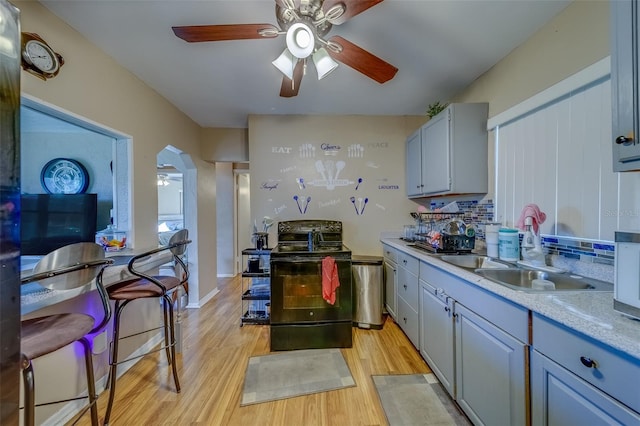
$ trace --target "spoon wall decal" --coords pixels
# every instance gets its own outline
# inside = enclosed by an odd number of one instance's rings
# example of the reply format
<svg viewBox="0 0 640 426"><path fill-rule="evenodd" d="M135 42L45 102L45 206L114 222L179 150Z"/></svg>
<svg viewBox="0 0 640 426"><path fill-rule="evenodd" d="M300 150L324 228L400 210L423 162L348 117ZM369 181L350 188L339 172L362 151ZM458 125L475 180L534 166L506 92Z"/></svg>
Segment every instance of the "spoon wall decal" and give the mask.
<svg viewBox="0 0 640 426"><path fill-rule="evenodd" d="M358 209L356 205L356 200L354 196L352 196L351 195L350 200L354 206L354 208L356 212L357 215L359 215Z"/></svg>
<svg viewBox="0 0 640 426"><path fill-rule="evenodd" d="M302 214L302 210L299 202L299 198L298 195L294 195L293 198L295 200L298 207L300 213Z"/></svg>
<svg viewBox="0 0 640 426"><path fill-rule="evenodd" d="M364 199L364 204L360 212L360 215L362 215L366 206L368 202L368 197Z"/></svg>
<svg viewBox="0 0 640 426"><path fill-rule="evenodd" d="M304 209L303 214L306 214L307 209L311 200L311 196L308 196L306 199L306 203Z"/></svg>
<svg viewBox="0 0 640 426"><path fill-rule="evenodd" d="M337 161L336 164L336 171L334 180L337 181L340 173L344 168L346 164L344 161Z"/></svg>
<svg viewBox="0 0 640 426"><path fill-rule="evenodd" d="M358 177L358 184L356 185L355 190L358 190L358 188L363 181L364 180L360 177L359 179Z"/></svg>
<svg viewBox="0 0 640 426"><path fill-rule="evenodd" d="M315 164L316 168L316 169L321 175L323 180L327 182L327 178L325 172L325 168L323 163L322 160L317 160Z"/></svg>

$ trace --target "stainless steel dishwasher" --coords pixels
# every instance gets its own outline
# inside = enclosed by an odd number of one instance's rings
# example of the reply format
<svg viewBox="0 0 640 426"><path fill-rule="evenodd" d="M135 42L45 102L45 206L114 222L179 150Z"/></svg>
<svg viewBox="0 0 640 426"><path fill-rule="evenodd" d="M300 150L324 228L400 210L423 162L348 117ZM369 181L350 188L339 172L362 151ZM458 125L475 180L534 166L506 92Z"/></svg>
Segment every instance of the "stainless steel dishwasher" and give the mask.
<svg viewBox="0 0 640 426"><path fill-rule="evenodd" d="M353 325L362 328L367 328L382 329L384 321L383 313L384 299L383 258L378 256L364 256L352 255L353 298L354 303L353 312Z"/></svg>

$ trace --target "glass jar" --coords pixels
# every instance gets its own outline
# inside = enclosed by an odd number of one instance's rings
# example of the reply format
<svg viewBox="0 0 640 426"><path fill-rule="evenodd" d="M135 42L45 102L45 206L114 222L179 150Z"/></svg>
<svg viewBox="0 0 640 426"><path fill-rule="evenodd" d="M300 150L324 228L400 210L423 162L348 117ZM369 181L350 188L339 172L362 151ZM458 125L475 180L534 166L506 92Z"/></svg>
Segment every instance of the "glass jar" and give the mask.
<svg viewBox="0 0 640 426"><path fill-rule="evenodd" d="M116 229L113 225L109 225L107 228L96 233L95 240L96 243L101 245L105 251L111 252L123 250L126 246L127 237L125 231L120 231Z"/></svg>

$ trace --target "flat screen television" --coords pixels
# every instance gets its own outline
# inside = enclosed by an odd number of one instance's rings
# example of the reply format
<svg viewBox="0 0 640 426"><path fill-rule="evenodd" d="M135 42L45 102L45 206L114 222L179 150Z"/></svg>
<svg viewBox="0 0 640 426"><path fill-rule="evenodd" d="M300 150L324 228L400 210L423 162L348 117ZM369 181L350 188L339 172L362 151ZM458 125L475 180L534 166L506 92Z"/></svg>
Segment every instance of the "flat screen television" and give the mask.
<svg viewBox="0 0 640 426"><path fill-rule="evenodd" d="M45 255L56 249L72 243L83 242L95 242L95 237L97 222L97 194L21 194L21 255Z"/></svg>

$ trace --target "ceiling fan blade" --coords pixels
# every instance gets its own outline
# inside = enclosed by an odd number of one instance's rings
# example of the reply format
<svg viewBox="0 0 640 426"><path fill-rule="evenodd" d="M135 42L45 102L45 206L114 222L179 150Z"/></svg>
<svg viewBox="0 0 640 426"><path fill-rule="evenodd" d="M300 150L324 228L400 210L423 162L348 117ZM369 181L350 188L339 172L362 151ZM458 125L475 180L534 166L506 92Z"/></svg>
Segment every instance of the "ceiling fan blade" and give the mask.
<svg viewBox="0 0 640 426"><path fill-rule="evenodd" d="M177 26L172 28L176 36L188 42L201 42L251 39L272 38L277 37L279 29L275 26L271 24L232 24L228 25L211 25L189 26ZM267 30L267 34L261 34L261 30Z"/></svg>
<svg viewBox="0 0 640 426"><path fill-rule="evenodd" d="M393 78L397 72L398 68L339 36L333 36L329 41L330 44L334 43L339 45L343 48L339 53L330 48L326 49L333 59L342 63L358 71L381 84Z"/></svg>
<svg viewBox="0 0 640 426"><path fill-rule="evenodd" d="M337 25L341 24L353 17L361 13L383 1L384 0L326 0L323 2L322 9L325 14L333 7L337 5L343 4L345 8L345 11L342 15L335 19L331 19L330 22Z"/></svg>
<svg viewBox="0 0 640 426"><path fill-rule="evenodd" d="M304 60L299 60L296 65L294 69L293 76L293 81L284 75L283 77L280 94L281 97L292 97L297 96L300 86L302 78L304 74Z"/></svg>

